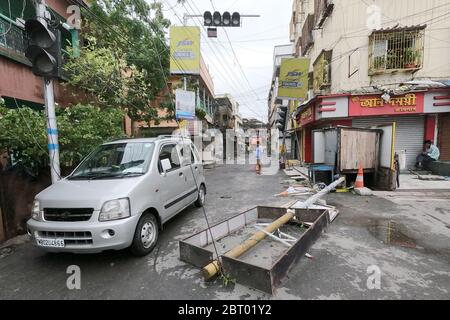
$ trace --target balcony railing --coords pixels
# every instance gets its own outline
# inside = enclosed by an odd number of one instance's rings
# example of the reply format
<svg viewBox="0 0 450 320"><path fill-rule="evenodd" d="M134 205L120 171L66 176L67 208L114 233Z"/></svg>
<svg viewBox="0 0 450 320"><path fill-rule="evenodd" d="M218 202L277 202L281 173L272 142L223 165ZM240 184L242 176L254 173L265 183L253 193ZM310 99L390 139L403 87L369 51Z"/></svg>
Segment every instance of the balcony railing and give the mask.
<svg viewBox="0 0 450 320"><path fill-rule="evenodd" d="M24 29L18 26L12 21L0 16L0 54L23 63L29 64L29 63L25 56L25 52L27 43L26 35Z"/></svg>

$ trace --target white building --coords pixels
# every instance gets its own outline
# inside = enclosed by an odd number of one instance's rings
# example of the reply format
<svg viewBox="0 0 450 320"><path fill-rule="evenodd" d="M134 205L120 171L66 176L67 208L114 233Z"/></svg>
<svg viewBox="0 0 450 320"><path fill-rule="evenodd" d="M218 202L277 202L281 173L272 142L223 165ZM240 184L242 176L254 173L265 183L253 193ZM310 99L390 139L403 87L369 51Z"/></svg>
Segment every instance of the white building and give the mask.
<svg viewBox="0 0 450 320"><path fill-rule="evenodd" d="M406 155L407 166L414 165L415 155L421 151L424 139L433 140L441 149L441 159L450 160L450 91L448 85L450 73L450 0L441 0L294 0L290 29L295 55L310 58L310 89L313 94L312 99L300 107L297 120L301 128L298 132L303 147L302 158L305 162L311 162L311 129L340 125L369 126L396 121L397 129L395 150Z"/></svg>

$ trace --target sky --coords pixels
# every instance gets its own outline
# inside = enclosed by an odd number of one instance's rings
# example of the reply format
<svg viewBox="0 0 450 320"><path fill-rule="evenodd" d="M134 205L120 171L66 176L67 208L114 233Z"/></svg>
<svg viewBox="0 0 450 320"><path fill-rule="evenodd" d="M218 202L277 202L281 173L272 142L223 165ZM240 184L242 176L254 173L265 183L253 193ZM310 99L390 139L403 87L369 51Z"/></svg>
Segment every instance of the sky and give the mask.
<svg viewBox="0 0 450 320"><path fill-rule="evenodd" d="M237 100L240 106L240 112L243 118L255 118L267 122L267 100L273 73L273 54L274 46L279 45L290 44L289 37L289 24L292 12L292 0L186 0L185 4L177 4L177 0L160 0L163 4L164 16L171 20L172 25L182 25L183 15L202 15L206 11L233 12L237 11L241 14L261 15L257 18L243 18L241 28L218 28L218 38L210 38L206 37L206 28L201 27L202 34L201 45L202 56L208 66L215 85L215 94L229 93ZM202 26L203 18L188 18L187 26Z"/></svg>

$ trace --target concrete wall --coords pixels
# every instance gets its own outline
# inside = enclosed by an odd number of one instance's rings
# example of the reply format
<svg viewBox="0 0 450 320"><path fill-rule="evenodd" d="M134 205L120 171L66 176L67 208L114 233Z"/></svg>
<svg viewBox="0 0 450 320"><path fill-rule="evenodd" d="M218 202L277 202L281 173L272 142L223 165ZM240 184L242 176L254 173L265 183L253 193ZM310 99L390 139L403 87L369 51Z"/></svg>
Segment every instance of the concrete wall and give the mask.
<svg viewBox="0 0 450 320"><path fill-rule="evenodd" d="M436 79L447 78L450 73L448 59L442 59L450 56L450 47L448 43L450 36L450 19L441 15L449 10L448 0L381 0L371 1L349 0L334 1L334 9L331 15L325 20L322 29L313 30L314 45L307 54L313 63L323 50L333 50L331 67L332 79L331 93L336 93L346 90L358 89L376 84L385 85L412 79ZM369 36L373 31L366 26L368 19L367 7L373 3L381 8L381 28L390 28L400 24L400 26L410 26L426 24L423 63L423 68L413 75L412 72L380 75L369 77L368 72L368 54ZM350 78L348 77L349 55L354 50L352 57L352 65L357 66L359 70ZM309 13L314 13L314 0L305 1ZM432 10L433 6L438 8Z"/></svg>

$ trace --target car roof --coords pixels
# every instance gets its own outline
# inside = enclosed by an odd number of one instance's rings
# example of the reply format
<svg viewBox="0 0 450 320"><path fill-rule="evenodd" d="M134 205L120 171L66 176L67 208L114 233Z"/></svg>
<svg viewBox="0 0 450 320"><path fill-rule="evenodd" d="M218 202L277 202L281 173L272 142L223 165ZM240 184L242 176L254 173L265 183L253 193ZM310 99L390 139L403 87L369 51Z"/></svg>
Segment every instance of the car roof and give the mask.
<svg viewBox="0 0 450 320"><path fill-rule="evenodd" d="M192 141L188 138L179 136L158 136L160 137L152 138L125 138L107 142L103 144L106 145L111 144L126 143L152 143L150 142L164 141L182 140Z"/></svg>

